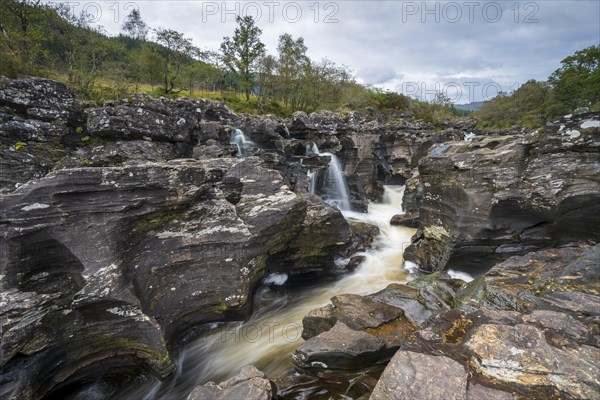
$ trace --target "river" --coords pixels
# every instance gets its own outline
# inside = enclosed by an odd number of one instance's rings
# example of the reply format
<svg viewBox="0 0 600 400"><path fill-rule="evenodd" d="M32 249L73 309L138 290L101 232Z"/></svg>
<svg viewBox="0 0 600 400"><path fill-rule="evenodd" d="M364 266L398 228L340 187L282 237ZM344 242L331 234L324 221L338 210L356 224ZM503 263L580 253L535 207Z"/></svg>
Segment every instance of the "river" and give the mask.
<svg viewBox="0 0 600 400"><path fill-rule="evenodd" d="M267 279L273 283L260 288L255 297L255 312L247 321L223 324L211 334L204 336L185 346L176 357L177 373L164 382L148 381L118 397L136 400L163 400L184 399L195 386L211 381L219 382L235 374L241 367L251 364L262 370L270 377L293 372L291 354L301 344L302 318L313 309L326 305L334 295L348 293L365 295L382 289L392 282L405 282L409 276L403 265L403 252L415 230L410 228L390 226L390 218L402 212L402 199L404 187L386 186L382 203L370 203L367 214L343 210L346 219L367 222L379 226L380 232L370 250L358 254L366 256L364 262L353 272L340 278L292 284L287 284L285 275L272 276Z"/></svg>

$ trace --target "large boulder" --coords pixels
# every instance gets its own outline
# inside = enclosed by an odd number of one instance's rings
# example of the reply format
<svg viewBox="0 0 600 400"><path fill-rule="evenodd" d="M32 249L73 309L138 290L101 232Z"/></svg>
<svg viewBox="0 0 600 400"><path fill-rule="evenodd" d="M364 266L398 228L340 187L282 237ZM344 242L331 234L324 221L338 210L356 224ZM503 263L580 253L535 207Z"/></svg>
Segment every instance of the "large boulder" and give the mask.
<svg viewBox="0 0 600 400"><path fill-rule="evenodd" d="M382 291L366 296L346 295L333 297L332 304L312 311L303 320L305 341L293 355L295 367L311 376L315 374L323 379L325 388L332 380L349 391L358 376L368 376L377 364L384 365L392 352L401 347L383 373L372 395L372 399L432 398L489 399L597 399L600 387L596 378L599 372L598 365L600 301L598 282L599 245L576 244L512 257L496 265L484 275L470 282L449 278L448 274L440 272L421 277L407 284L392 284Z"/></svg>
<svg viewBox="0 0 600 400"><path fill-rule="evenodd" d="M546 247L558 246L582 240L599 241L600 234L597 228L600 224L600 129L598 125L600 113L592 113L556 120L539 132L510 136L479 137L471 141L453 142L433 147L419 165L419 180L422 191L420 214L421 226L405 253L405 259L419 265L423 270L434 271L451 267L483 271L502 258Z"/></svg>
<svg viewBox="0 0 600 400"><path fill-rule="evenodd" d="M279 172L267 169L259 158L223 158L211 160L175 160L168 163L150 163L117 167L63 169L28 183L1 198L2 298L2 373L6 378L0 390L10 398L42 397L45 393L58 390L95 374L102 375L109 371L126 376L136 375L142 368L162 378L173 370L165 345L177 343L202 323L243 318L251 311L251 295L269 271L267 262L271 257L284 259L295 238L320 232L318 223L306 224L307 202L288 188ZM329 259L329 254L321 253L314 257L312 266L331 267L318 256ZM294 263L285 268L294 273ZM59 358L69 363L54 363Z"/></svg>

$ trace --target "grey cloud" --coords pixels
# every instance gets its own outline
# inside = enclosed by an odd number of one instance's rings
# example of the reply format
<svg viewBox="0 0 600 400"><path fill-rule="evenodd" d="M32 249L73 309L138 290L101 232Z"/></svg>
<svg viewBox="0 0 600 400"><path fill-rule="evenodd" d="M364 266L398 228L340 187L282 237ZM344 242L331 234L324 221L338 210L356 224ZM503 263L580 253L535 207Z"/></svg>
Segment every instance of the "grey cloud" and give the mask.
<svg viewBox="0 0 600 400"><path fill-rule="evenodd" d="M287 32L304 38L309 50L309 55L317 60L326 57L338 63L350 66L362 80L394 89L404 80L430 82L445 82L458 77L464 80L467 75L480 82L496 81L503 85L533 79L545 79L558 67L561 60L575 51L598 42L600 3L595 0L560 1L480 1L476 9L474 22L469 22L467 10L463 8L462 18L455 23L450 23L441 14L440 23L435 23L433 15L422 15L421 9L414 15L406 15L407 6L421 6L424 2L394 1L335 1L338 10L333 17L338 23L324 23L325 17L335 9L324 10L324 2L319 3L319 16L315 15L314 2L295 2L301 6L302 16L294 23L282 13L283 7L293 2L281 1L270 22L265 2L257 1L264 15L258 25L263 29L263 40L271 53L275 53L278 35ZM217 49L224 36L231 35L235 27L234 17L230 15L222 22L222 9L216 15L202 15L208 3L197 1L155 1L137 2L144 20L152 27L169 27L186 33L202 49ZM112 22L112 12L107 9L113 2L101 2L105 15L100 23L111 33L117 34L121 24ZM494 23L482 16L481 11L485 6L492 12L496 4L502 8L502 18ZM525 24L524 19L534 11L537 22ZM447 2L427 2L430 10L438 3L441 10ZM514 3L519 3L519 15L515 16ZM223 3L219 1L211 3L220 7ZM423 16L427 18L425 23L420 20ZM234 1L227 6L233 8Z"/></svg>

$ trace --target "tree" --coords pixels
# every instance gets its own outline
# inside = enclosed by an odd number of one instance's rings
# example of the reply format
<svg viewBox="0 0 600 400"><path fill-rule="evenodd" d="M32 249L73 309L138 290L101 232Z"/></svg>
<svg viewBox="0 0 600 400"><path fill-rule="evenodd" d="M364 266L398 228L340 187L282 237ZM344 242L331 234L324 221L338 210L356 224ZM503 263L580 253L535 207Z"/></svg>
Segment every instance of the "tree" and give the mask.
<svg viewBox="0 0 600 400"><path fill-rule="evenodd" d="M574 111L580 107L588 108L592 106L600 107L600 46L592 46L578 51L561 61L562 66L551 75L548 80L553 87L554 91L554 100L559 103L560 111L565 113Z"/></svg>
<svg viewBox="0 0 600 400"><path fill-rule="evenodd" d="M163 61L163 81L165 94L173 92L175 87L175 83L180 71L182 65L184 61L192 59L200 54L200 50L193 45L191 39L185 38L182 33L169 29L162 29L160 28L155 31L157 42L163 46L159 51Z"/></svg>
<svg viewBox="0 0 600 400"><path fill-rule="evenodd" d="M243 84L247 102L250 98L250 93L253 83L253 77L252 72L255 64L265 51L265 45L259 40L262 30L255 25L254 20L251 16L237 16L236 21L238 25L234 32L233 38L228 37L224 37L223 41L220 48L223 55L223 61L228 68L233 72L238 74Z"/></svg>
<svg viewBox="0 0 600 400"><path fill-rule="evenodd" d="M304 43L304 39L301 37L296 40L293 39L291 35L287 33L279 36L278 51L279 56L277 69L281 87L283 100L286 106L291 102L293 107L297 107L300 93L300 79L310 62L306 54L307 48Z"/></svg>
<svg viewBox="0 0 600 400"><path fill-rule="evenodd" d="M145 22L141 18L140 13L138 9L134 8L129 14L126 18L124 23L122 27L123 31L126 32L127 36L131 37L138 40L142 41L146 39L148 32L148 28Z"/></svg>
<svg viewBox="0 0 600 400"><path fill-rule="evenodd" d="M181 78L187 87L190 96L193 96L194 92L194 88L199 82L204 81L215 80L220 74L218 70L213 66L204 62L199 61L195 61L190 63L185 64L182 68Z"/></svg>
<svg viewBox="0 0 600 400"><path fill-rule="evenodd" d="M473 114L480 119L481 127L496 127L505 128L514 125L520 125L535 128L542 126L548 119L554 116L548 109L548 100L551 96L551 86L546 82L530 80L525 83L509 96L504 96L500 95L484 103L482 107Z"/></svg>
<svg viewBox="0 0 600 400"><path fill-rule="evenodd" d="M259 88L259 105L263 110L267 102L274 100L275 95L275 91L278 85L276 74L276 70L277 62L274 56L267 54L258 61L257 71L257 76Z"/></svg>
<svg viewBox="0 0 600 400"><path fill-rule="evenodd" d="M132 51L129 56L128 65L128 79L134 83L136 94L139 88L139 84L142 82L150 83L153 89L155 84L161 80L162 76L162 58L157 53L153 52L147 44L144 44L138 49Z"/></svg>

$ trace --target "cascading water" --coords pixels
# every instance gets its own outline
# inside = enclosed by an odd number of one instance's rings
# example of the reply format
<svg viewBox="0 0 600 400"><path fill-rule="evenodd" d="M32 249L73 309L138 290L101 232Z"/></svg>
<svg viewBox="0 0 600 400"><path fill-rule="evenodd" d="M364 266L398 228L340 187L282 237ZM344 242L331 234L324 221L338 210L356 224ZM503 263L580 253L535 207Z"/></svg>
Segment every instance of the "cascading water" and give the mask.
<svg viewBox="0 0 600 400"><path fill-rule="evenodd" d="M187 345L179 355L177 373L165 382L148 382L124 394L120 398L140 400L186 398L193 388L208 381L220 381L234 375L242 366L252 364L272 377L293 372L290 355L301 343L302 319L309 311L328 304L332 296L347 293L364 295L383 289L390 283L406 281L408 275L403 267L403 251L416 229L391 226L390 221L393 216L402 212L401 204L404 187L385 187L383 203L371 203L366 214L349 211L342 211L347 219L371 223L379 227L380 233L374 242L373 248L360 254L365 257L364 262L352 273L336 281L315 282L312 287L297 288L274 286L286 283L287 276L280 274L269 276L266 281L272 286L264 286L255 296L255 311L251 318L245 322L227 323L215 332Z"/></svg>
<svg viewBox="0 0 600 400"><path fill-rule="evenodd" d="M254 143L246 138L242 130L236 128L235 131L231 132L230 137L230 143L237 146L238 151L236 156L245 156L246 149L250 146L254 144Z"/></svg>
<svg viewBox="0 0 600 400"><path fill-rule="evenodd" d="M309 193L314 194L316 194L316 190L318 174L318 171L314 171L308 170L307 175L309 183L308 189Z"/></svg>
<svg viewBox="0 0 600 400"><path fill-rule="evenodd" d="M314 143L310 144L307 144L306 147L306 156L319 155L319 150L316 144Z"/></svg>
<svg viewBox="0 0 600 400"><path fill-rule="evenodd" d="M326 156L330 158L327 169L327 174L324 182L323 193L322 193L324 200L331 204L336 206L341 210L350 210L350 201L349 192L342 164L338 157L334 154L329 152L320 152L316 144L314 143L306 145L306 156L316 155L321 156ZM309 170L307 174L309 181L309 193L316 194L316 184L317 172Z"/></svg>
<svg viewBox="0 0 600 400"><path fill-rule="evenodd" d="M350 198L346 180L341 162L335 154L327 152L323 153L319 155L331 157L327 168L327 174L324 183L324 199L329 203L337 206L341 210L350 210Z"/></svg>

